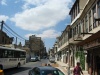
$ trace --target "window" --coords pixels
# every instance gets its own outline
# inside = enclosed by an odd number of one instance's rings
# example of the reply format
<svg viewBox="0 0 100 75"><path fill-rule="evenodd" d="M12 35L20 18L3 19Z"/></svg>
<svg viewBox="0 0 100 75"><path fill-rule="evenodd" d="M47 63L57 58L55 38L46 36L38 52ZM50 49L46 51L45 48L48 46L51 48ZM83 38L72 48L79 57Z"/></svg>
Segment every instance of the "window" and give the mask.
<svg viewBox="0 0 100 75"><path fill-rule="evenodd" d="M30 74L33 75L40 75L40 70L39 69L35 67L36 68L32 68L34 69L30 71Z"/></svg>
<svg viewBox="0 0 100 75"><path fill-rule="evenodd" d="M73 14L74 18L72 19L75 19L75 9L73 9Z"/></svg>
<svg viewBox="0 0 100 75"><path fill-rule="evenodd" d="M91 10L89 13L89 31L93 30L92 29L91 18Z"/></svg>
<svg viewBox="0 0 100 75"><path fill-rule="evenodd" d="M5 40L3 36L2 38L2 42L4 45L4 40Z"/></svg>
<svg viewBox="0 0 100 75"><path fill-rule="evenodd" d="M14 51L14 57L16 58L20 58L20 52L18 51Z"/></svg>
<svg viewBox="0 0 100 75"><path fill-rule="evenodd" d="M79 22L79 34L81 34L81 26Z"/></svg>
<svg viewBox="0 0 100 75"><path fill-rule="evenodd" d="M14 56L14 51L8 50L8 58L13 58Z"/></svg>
<svg viewBox="0 0 100 75"><path fill-rule="evenodd" d="M80 12L79 3L78 1L78 14Z"/></svg>
<svg viewBox="0 0 100 75"><path fill-rule="evenodd" d="M76 12L76 17L77 15L77 4L75 8Z"/></svg>
<svg viewBox="0 0 100 75"><path fill-rule="evenodd" d="M83 20L81 22L82 25L81 26L82 31L80 32L84 33L85 32L84 23L84 17ZM83 35L84 37L84 34Z"/></svg>
<svg viewBox="0 0 100 75"><path fill-rule="evenodd" d="M76 34L76 26L75 28L75 36Z"/></svg>
<svg viewBox="0 0 100 75"><path fill-rule="evenodd" d="M73 37L75 34L74 28L73 27Z"/></svg>
<svg viewBox="0 0 100 75"><path fill-rule="evenodd" d="M69 39L72 38L72 29L70 29L70 32L69 30L68 35Z"/></svg>
<svg viewBox="0 0 100 75"><path fill-rule="evenodd" d="M64 75L64 72L63 74L60 70L58 71L59 75Z"/></svg>
<svg viewBox="0 0 100 75"><path fill-rule="evenodd" d="M79 30L78 29L78 24L76 27L76 33L77 35Z"/></svg>
<svg viewBox="0 0 100 75"><path fill-rule="evenodd" d="M20 56L21 58L25 58L26 56L25 57L25 52L20 52Z"/></svg>
<svg viewBox="0 0 100 75"><path fill-rule="evenodd" d="M99 0L97 6L98 6L97 11L98 9L98 15L100 19L100 0ZM98 21L99 26L100 25L100 21Z"/></svg>
<svg viewBox="0 0 100 75"><path fill-rule="evenodd" d="M88 19L86 15L85 20L85 26L84 29L85 27L85 32L88 33Z"/></svg>
<svg viewBox="0 0 100 75"><path fill-rule="evenodd" d="M2 54L3 58L7 58L8 57L7 50L5 49L2 50L3 56Z"/></svg>
<svg viewBox="0 0 100 75"><path fill-rule="evenodd" d="M71 23L73 20L73 13L71 11Z"/></svg>
<svg viewBox="0 0 100 75"><path fill-rule="evenodd" d="M94 15L93 17L93 28L97 27L96 26L96 22L95 22ZM92 10L93 11L93 15L95 14L96 12L96 5L95 5Z"/></svg>
<svg viewBox="0 0 100 75"><path fill-rule="evenodd" d="M2 49L0 49L0 58L4 57L3 56Z"/></svg>

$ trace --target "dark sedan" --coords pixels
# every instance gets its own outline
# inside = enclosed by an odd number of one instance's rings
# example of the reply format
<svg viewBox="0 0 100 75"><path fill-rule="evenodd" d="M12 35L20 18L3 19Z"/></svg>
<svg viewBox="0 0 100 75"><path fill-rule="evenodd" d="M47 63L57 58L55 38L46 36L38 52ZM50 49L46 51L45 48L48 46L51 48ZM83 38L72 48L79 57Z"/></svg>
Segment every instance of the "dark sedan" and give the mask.
<svg viewBox="0 0 100 75"><path fill-rule="evenodd" d="M40 67L34 67L34 68L30 70L28 75L65 75L63 72L56 68L49 66L42 66Z"/></svg>

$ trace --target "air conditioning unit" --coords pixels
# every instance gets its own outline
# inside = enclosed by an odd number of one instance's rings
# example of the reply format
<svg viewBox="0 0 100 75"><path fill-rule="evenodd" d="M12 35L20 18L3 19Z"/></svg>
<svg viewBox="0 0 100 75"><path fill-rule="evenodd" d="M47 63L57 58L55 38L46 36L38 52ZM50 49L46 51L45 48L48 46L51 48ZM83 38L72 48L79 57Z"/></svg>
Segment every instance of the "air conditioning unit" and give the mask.
<svg viewBox="0 0 100 75"><path fill-rule="evenodd" d="M100 15L97 15L97 13L94 13L94 17L95 21L100 21Z"/></svg>

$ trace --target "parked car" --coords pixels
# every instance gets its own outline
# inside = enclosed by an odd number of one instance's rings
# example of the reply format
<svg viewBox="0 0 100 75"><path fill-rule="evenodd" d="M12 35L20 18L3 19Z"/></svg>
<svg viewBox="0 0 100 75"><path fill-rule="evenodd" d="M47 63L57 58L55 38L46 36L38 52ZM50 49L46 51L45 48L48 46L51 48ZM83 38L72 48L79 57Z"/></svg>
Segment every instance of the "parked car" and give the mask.
<svg viewBox="0 0 100 75"><path fill-rule="evenodd" d="M39 61L40 60L38 56L33 56L35 57L31 57L31 61Z"/></svg>
<svg viewBox="0 0 100 75"><path fill-rule="evenodd" d="M49 60L51 62L55 62L55 58L54 57L50 57Z"/></svg>
<svg viewBox="0 0 100 75"><path fill-rule="evenodd" d="M36 61L36 57L31 57L30 61Z"/></svg>
<svg viewBox="0 0 100 75"><path fill-rule="evenodd" d="M49 66L43 66L39 67L34 67L33 69L29 70L29 71L28 75L65 75L63 72L56 68Z"/></svg>

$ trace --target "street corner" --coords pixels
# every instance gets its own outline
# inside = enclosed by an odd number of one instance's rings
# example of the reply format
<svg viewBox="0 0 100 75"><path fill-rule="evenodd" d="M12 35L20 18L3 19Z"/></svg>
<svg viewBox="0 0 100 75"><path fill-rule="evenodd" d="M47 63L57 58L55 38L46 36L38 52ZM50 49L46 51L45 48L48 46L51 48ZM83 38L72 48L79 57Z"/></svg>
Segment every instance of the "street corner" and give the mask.
<svg viewBox="0 0 100 75"><path fill-rule="evenodd" d="M59 67L59 64L55 63L51 63L51 66L54 67Z"/></svg>
<svg viewBox="0 0 100 75"><path fill-rule="evenodd" d="M48 64L46 63L41 63L41 66L48 66Z"/></svg>

